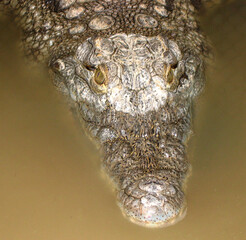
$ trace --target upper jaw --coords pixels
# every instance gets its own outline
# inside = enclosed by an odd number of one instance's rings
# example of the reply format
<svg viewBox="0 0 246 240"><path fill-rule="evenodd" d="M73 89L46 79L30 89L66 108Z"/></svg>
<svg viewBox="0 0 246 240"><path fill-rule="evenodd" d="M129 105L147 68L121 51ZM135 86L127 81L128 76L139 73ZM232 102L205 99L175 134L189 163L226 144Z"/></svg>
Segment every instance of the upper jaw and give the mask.
<svg viewBox="0 0 246 240"><path fill-rule="evenodd" d="M152 113L150 118L146 117L138 118L128 115L122 115L115 123L114 129L119 129L118 134L116 139L107 141L102 144L102 149L105 154L103 160L103 166L106 171L113 181L118 193L118 204L125 216L131 221L139 225L147 227L163 227L168 226L177 222L185 216L186 208L186 203L183 191L184 181L189 171L189 164L186 158L186 149L182 135L187 135L186 131L189 131L189 127L180 122L180 126L177 125L178 119L174 125L169 122L159 124L160 130L154 127L157 122L158 117ZM177 134L172 135L173 128L179 129ZM125 129L125 135L121 136L122 129ZM188 120L190 118L185 114Z"/></svg>

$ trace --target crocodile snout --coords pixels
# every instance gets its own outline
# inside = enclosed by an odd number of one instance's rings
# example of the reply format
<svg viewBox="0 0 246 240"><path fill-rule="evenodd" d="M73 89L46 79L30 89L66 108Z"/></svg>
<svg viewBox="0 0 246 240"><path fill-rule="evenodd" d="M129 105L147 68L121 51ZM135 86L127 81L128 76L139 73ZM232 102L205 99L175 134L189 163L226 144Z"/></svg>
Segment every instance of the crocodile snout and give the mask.
<svg viewBox="0 0 246 240"><path fill-rule="evenodd" d="M171 225L177 222L182 219L185 215L186 211L186 206L185 202L183 198L183 193L176 189L173 185L169 184L165 181L152 177L146 177L142 179L133 183L128 186L118 194L119 204L122 210L123 214L127 216L131 221L137 224L142 225L149 227L163 227Z"/></svg>

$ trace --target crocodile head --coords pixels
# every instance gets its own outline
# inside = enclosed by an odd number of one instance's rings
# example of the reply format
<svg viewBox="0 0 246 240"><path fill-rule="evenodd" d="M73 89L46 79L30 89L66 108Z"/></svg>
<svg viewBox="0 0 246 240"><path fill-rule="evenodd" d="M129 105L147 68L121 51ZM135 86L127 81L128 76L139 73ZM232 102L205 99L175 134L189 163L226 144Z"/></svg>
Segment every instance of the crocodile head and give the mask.
<svg viewBox="0 0 246 240"><path fill-rule="evenodd" d="M97 142L103 153L102 165L116 187L119 205L125 215L132 221L139 224L152 227L159 226L165 226L175 223L185 215L186 206L184 194L184 184L189 168L186 156L185 145L190 132L192 99L202 90L203 80L203 64L201 59L191 52L182 50L176 42L161 36L147 37L135 35L118 34L107 38L89 38L78 46L74 55L53 60L51 65L55 73L55 83L75 104L79 118L91 137Z"/></svg>

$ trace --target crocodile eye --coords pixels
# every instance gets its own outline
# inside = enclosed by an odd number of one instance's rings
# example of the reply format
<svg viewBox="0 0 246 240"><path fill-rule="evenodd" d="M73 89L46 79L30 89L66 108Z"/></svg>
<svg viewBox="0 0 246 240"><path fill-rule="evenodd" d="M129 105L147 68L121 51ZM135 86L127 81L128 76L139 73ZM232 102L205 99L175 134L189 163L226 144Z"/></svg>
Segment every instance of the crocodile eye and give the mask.
<svg viewBox="0 0 246 240"><path fill-rule="evenodd" d="M164 77L166 84L167 88L171 89L169 90L174 90L177 86L177 84L178 82L176 77L175 76L174 71L176 67L175 65L173 66L169 65L165 65L164 73Z"/></svg>
<svg viewBox="0 0 246 240"><path fill-rule="evenodd" d="M168 84L172 83L172 82L174 78L173 70L169 65L166 69L165 73L166 81Z"/></svg>
<svg viewBox="0 0 246 240"><path fill-rule="evenodd" d="M105 83L106 77L103 72L100 68L101 67L97 68L94 75L94 79L95 83L98 83L96 84L101 85Z"/></svg>
<svg viewBox="0 0 246 240"><path fill-rule="evenodd" d="M100 65L94 70L94 74L91 80L91 85L94 91L98 93L105 93L107 89L108 77L108 70L106 66L107 65Z"/></svg>

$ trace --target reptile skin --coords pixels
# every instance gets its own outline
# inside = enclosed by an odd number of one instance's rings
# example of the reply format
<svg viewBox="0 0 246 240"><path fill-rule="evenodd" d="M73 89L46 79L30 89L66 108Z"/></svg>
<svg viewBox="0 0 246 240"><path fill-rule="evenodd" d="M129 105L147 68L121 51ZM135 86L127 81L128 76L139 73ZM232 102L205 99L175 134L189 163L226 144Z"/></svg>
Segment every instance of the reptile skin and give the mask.
<svg viewBox="0 0 246 240"><path fill-rule="evenodd" d="M144 226L155 227L171 225L182 219L186 212L186 202L184 192L185 182L190 169L186 154L187 141L191 132L192 110L194 99L203 89L205 64L210 52L207 42L201 31L197 19L197 9L200 5L200 1L178 0L34 0L0 0L0 7L13 12L15 20L23 31L23 42L26 53L38 61L46 63L52 70L54 82L58 89L70 98L84 128L97 144L103 154L102 166L114 184L117 194L118 203L124 215L133 222Z"/></svg>

